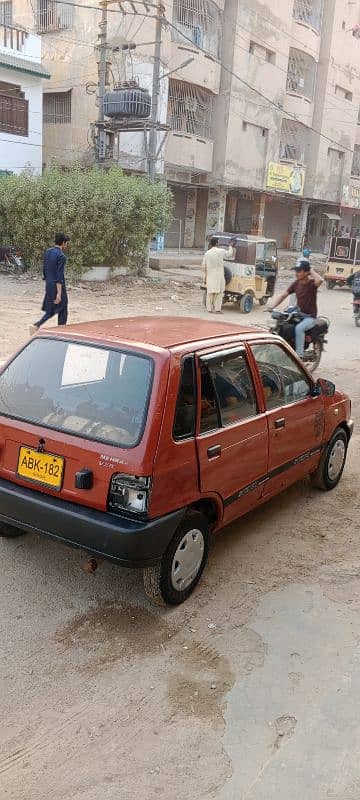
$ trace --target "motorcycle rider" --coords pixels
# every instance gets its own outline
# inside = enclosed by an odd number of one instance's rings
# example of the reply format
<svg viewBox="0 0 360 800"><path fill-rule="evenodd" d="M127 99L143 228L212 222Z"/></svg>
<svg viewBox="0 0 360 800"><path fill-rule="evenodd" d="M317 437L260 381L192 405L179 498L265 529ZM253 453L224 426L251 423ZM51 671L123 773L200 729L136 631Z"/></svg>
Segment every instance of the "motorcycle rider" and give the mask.
<svg viewBox="0 0 360 800"><path fill-rule="evenodd" d="M309 260L302 257L297 262L294 268L296 274L296 278L287 289L273 299L273 302L268 306L268 310L271 311L290 295L294 293L296 296L297 306L302 315L302 319L295 327L295 345L296 351L301 359L304 355L305 333L309 330L316 324L317 310L317 290L323 282L323 278L311 268Z"/></svg>

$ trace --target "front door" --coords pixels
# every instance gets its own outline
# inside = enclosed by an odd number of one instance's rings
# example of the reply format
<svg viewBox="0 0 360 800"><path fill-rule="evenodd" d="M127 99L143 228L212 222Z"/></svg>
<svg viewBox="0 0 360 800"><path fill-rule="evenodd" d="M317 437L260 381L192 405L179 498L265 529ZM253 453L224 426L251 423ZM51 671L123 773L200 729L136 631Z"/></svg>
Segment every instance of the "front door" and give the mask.
<svg viewBox="0 0 360 800"><path fill-rule="evenodd" d="M220 495L224 505L224 521L228 522L245 513L257 503L261 495L261 481L267 473L268 451L268 432L266 414L259 413L256 394L244 347L237 347L203 357L199 361L199 392L201 397L197 433L197 443L200 471L200 486L203 493Z"/></svg>
<svg viewBox="0 0 360 800"><path fill-rule="evenodd" d="M324 427L324 405L322 396L312 397L312 383L298 359L281 343L273 341L252 345L252 350L262 380L266 402L269 431L269 474L264 490L265 496L270 496L280 491L286 486L315 470L319 461Z"/></svg>

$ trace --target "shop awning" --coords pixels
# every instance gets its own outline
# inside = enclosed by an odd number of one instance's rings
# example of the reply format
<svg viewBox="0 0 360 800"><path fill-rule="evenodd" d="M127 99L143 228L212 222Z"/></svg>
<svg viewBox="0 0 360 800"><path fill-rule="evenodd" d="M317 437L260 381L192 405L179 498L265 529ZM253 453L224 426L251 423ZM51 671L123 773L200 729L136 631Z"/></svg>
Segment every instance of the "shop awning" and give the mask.
<svg viewBox="0 0 360 800"><path fill-rule="evenodd" d="M329 219L335 221L339 221L343 218L340 216L341 215L324 212L323 211L323 215L327 217Z"/></svg>

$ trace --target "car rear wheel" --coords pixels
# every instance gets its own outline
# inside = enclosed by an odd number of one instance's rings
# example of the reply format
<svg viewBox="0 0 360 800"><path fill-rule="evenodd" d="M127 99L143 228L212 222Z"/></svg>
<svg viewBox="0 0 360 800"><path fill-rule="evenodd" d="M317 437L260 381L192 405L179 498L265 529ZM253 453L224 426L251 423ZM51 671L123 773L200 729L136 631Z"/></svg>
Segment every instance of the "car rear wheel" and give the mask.
<svg viewBox="0 0 360 800"><path fill-rule="evenodd" d="M356 327L360 327L360 313L358 314L356 314L354 318L355 324Z"/></svg>
<svg viewBox="0 0 360 800"><path fill-rule="evenodd" d="M333 281L325 280L325 282L326 288L330 290L333 289L335 285L335 281Z"/></svg>
<svg viewBox="0 0 360 800"><path fill-rule="evenodd" d="M24 534L26 532L25 531L7 524L5 523L0 523L0 537L5 538L15 538Z"/></svg>
<svg viewBox="0 0 360 800"><path fill-rule="evenodd" d="M253 307L254 300L253 296L250 292L246 292L241 298L239 304L240 309L241 313L249 313L252 311Z"/></svg>
<svg viewBox="0 0 360 800"><path fill-rule="evenodd" d="M268 296L264 296L259 299L259 304L262 306L266 305L268 301Z"/></svg>
<svg viewBox="0 0 360 800"><path fill-rule="evenodd" d="M334 488L340 480L345 465L348 443L348 438L344 430L339 428L334 434L329 442L321 459L318 469L311 476L312 484L317 488L324 490L330 490Z"/></svg>
<svg viewBox="0 0 360 800"><path fill-rule="evenodd" d="M204 569L208 557L209 543L209 528L207 519L204 515L196 511L191 511L179 526L160 563L152 567L146 567L143 571L143 579L145 592L149 599L158 605L179 605L187 599L198 582Z"/></svg>

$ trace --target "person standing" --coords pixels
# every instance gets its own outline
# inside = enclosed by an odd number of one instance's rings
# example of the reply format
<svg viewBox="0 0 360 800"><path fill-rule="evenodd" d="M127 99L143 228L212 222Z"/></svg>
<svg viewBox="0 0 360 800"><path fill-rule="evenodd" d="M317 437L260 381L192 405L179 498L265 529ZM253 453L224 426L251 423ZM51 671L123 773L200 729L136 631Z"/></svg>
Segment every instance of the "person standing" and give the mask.
<svg viewBox="0 0 360 800"><path fill-rule="evenodd" d="M317 291L319 287L323 282L323 278L311 268L308 259L300 258L293 269L296 271L296 278L287 289L273 299L273 302L268 306L268 310L271 311L290 295L295 293L298 308L302 315L302 319L295 327L295 345L296 351L301 359L304 355L305 333L315 325L317 314Z"/></svg>
<svg viewBox="0 0 360 800"><path fill-rule="evenodd" d="M33 334L47 321L57 314L58 318L58 325L64 325L67 323L68 311L68 302L65 279L65 272L66 258L65 251L68 245L70 238L63 233L57 233L55 237L55 242L54 246L47 249L44 254L43 269L43 277L45 281L45 294L42 306L42 310L44 314L38 322L31 326L30 333Z"/></svg>
<svg viewBox="0 0 360 800"><path fill-rule="evenodd" d="M224 258L232 259L234 255L234 240L232 239L228 248L223 248L219 247L219 239L216 237L211 237L208 251L205 253L202 264L204 273L203 280L206 287L206 308L209 313L221 313L222 300L225 287L224 264Z"/></svg>

